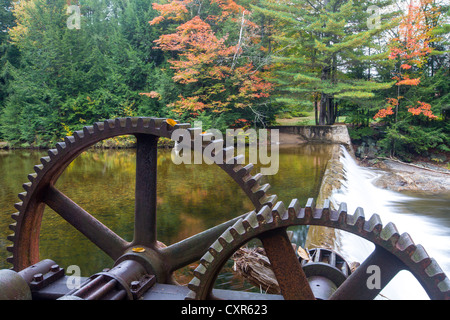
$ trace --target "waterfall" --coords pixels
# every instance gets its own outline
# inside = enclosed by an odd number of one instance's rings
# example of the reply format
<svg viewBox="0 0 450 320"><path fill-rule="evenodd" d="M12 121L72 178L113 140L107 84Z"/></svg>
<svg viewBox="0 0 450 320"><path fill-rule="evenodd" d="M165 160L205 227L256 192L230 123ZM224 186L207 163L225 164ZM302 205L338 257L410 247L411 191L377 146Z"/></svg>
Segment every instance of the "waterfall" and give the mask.
<svg viewBox="0 0 450 320"><path fill-rule="evenodd" d="M434 258L448 276L450 272L450 249L448 245L450 241L450 217L442 218L434 216L427 211L420 214L408 211L406 204L417 200L421 197L410 196L376 187L372 182L381 174L375 169L360 167L358 165L344 147L340 147L342 154L340 160L343 165L345 178L339 190L335 190L331 196L330 200L334 207L338 207L340 202L347 202L348 214L353 214L357 207L363 208L367 220L374 212L379 215L384 226L389 222L394 222L400 234L404 232L408 232L416 244L422 244L430 256ZM422 287L412 274L407 271L402 271L382 290L380 298L397 299L428 299L428 296ZM374 244L362 238L337 229L335 250L342 254L349 262L357 261L362 263L374 249ZM430 199L431 207L434 203Z"/></svg>

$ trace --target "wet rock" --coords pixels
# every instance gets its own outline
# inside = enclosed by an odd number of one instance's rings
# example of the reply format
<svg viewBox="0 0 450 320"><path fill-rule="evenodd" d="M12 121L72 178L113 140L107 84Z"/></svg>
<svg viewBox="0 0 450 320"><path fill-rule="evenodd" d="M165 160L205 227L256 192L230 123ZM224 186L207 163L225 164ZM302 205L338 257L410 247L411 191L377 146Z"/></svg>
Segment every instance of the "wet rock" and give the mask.
<svg viewBox="0 0 450 320"><path fill-rule="evenodd" d="M382 169L380 172L380 177L373 182L377 187L394 191L421 191L437 193L450 191L450 173L442 172L426 168L422 168L389 160L384 160L376 164L376 167Z"/></svg>

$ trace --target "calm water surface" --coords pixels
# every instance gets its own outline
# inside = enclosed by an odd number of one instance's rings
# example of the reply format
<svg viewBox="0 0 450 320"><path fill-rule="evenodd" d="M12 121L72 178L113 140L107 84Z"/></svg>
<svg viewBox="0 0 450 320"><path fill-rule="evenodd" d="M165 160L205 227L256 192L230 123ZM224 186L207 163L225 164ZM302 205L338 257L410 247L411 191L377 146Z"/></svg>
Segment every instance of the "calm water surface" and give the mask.
<svg viewBox="0 0 450 320"><path fill-rule="evenodd" d="M158 240L169 245L249 211L254 208L243 192L227 174L215 165L174 165L171 160L170 150L160 149L158 153L158 179L157 206ZM84 153L68 166L57 182L57 187L74 201L123 238L131 242L133 236L134 216L135 149L121 150L91 150ZM280 167L277 175L264 177L271 186L270 193L277 195L287 206L293 198L298 198L303 206L308 197L317 197L321 181L331 150L330 145L303 145L288 148L280 147ZM83 276L88 276L112 266L113 261L82 235L50 209L46 207L41 229L40 250L41 259L50 258L65 268L70 265L79 265ZM0 177L0 200L2 217L0 221L0 268L9 268L6 258L11 254L5 250L10 243L5 237L12 232L7 228L12 221L10 214L16 211L13 204L19 201L17 194L23 191L21 184L27 181L27 175L33 171L33 166L40 163L39 158L46 155L46 151L15 150L17 151L0 151L0 166L2 173ZM307 230L300 230L297 242L302 242Z"/></svg>

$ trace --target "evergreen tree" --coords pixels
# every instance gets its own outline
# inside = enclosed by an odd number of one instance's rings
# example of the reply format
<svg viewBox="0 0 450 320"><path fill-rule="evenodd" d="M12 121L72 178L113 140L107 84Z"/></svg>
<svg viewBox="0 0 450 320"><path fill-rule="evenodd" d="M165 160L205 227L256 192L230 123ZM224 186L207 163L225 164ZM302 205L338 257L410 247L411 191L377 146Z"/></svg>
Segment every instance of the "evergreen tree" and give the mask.
<svg viewBox="0 0 450 320"><path fill-rule="evenodd" d="M389 88L393 82L377 82L377 75L372 73L377 61L386 57L374 43L378 36L393 24L391 15L380 16L379 25L371 21L379 18L367 9L373 4L383 8L390 3L386 1L344 1L340 0L310 1L297 0L291 1L281 1L263 0L256 8L260 13L272 19L276 24L272 38L274 42L272 51L274 66L274 81L278 82L280 93L278 101L293 106L307 107L314 105L316 112L316 120L318 124L334 124L337 113L338 102L345 100L358 103L361 99L374 98L374 91Z"/></svg>

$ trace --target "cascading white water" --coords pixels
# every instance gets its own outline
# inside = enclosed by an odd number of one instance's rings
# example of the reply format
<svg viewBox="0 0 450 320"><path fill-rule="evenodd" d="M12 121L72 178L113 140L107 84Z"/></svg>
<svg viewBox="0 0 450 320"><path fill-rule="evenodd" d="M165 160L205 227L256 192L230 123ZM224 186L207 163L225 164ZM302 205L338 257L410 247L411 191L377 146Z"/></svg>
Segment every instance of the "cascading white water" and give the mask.
<svg viewBox="0 0 450 320"><path fill-rule="evenodd" d="M400 234L404 232L408 232L416 244L422 244L430 256L436 260L447 275L450 275L450 230L449 217L445 218L445 223L441 223L443 218L433 216L426 212L420 214L408 212L404 205L411 201L418 200L416 198L376 187L372 182L381 174L375 170L359 166L343 146L341 160L344 168L345 178L340 189L334 191L329 201L337 208L341 202L346 202L349 215L353 213L357 207L363 208L367 220L374 213L379 214L384 225L391 221L395 224ZM415 278L408 271L402 271L382 290L381 295L389 299L428 299L428 296ZM374 245L363 238L341 231L336 231L337 240L335 246L336 251L340 252L348 261L354 261L363 262L374 249Z"/></svg>

